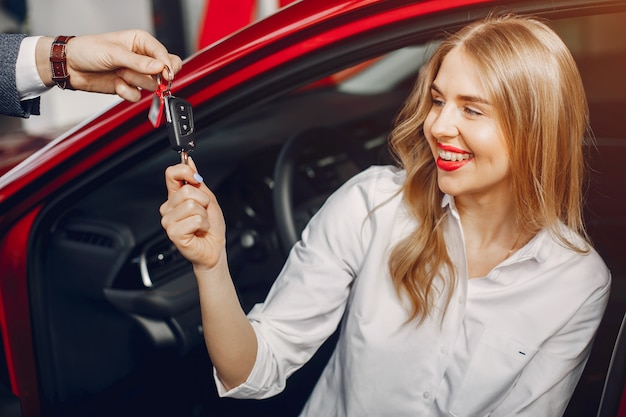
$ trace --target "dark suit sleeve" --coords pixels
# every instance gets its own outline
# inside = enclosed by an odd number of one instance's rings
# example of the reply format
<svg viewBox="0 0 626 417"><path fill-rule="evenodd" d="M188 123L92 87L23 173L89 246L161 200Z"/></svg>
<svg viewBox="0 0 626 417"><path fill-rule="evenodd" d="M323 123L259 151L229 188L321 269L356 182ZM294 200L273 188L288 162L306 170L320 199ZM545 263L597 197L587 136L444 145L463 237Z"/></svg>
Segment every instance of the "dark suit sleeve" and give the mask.
<svg viewBox="0 0 626 417"><path fill-rule="evenodd" d="M39 115L39 98L20 101L16 85L16 62L21 42L26 35L22 34L0 34L0 114L27 118L32 114Z"/></svg>

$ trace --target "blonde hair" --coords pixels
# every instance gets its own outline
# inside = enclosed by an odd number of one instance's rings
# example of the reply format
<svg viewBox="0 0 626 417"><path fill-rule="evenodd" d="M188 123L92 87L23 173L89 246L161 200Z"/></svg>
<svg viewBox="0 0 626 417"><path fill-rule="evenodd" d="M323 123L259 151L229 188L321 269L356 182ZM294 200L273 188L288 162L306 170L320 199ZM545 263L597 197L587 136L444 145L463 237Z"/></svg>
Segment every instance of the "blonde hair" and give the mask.
<svg viewBox="0 0 626 417"><path fill-rule="evenodd" d="M431 108L430 89L445 56L454 48L461 48L477 67L495 109L497 118L510 150L511 172L517 224L524 230L534 234L546 228L568 247L579 252L586 252L589 248L578 246L567 238L560 229L561 222L586 238L582 217L582 200L584 169L583 147L588 127L588 109L581 78L570 52L560 38L545 24L533 18L513 15L492 17L468 25L442 42L422 69L415 87L396 121L396 125L390 136L390 148L399 165L406 170L407 178L403 188L404 199L421 226L394 247L389 260L390 272L398 293L407 296L411 306L411 318L420 322L432 311L436 279L442 280L446 269L453 281L443 283L449 302L455 283L455 269L446 249L442 224L447 212L441 207L442 193L437 186L437 168L423 131L423 124Z"/></svg>

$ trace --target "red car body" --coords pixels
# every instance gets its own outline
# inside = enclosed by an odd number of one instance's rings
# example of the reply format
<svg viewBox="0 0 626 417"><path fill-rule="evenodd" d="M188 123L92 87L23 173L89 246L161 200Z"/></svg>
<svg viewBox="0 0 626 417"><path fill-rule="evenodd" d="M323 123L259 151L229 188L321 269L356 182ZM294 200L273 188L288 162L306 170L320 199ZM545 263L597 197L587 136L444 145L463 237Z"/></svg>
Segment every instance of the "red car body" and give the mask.
<svg viewBox="0 0 626 417"><path fill-rule="evenodd" d="M227 113L229 100L235 99L241 86L270 79L276 69L354 39L371 37L391 26L401 26L407 22L422 22L424 38L442 28L457 27L452 22L483 16L493 9L512 10L550 17L557 14L576 14L581 10L596 9L608 12L624 9L626 3L619 1L508 1L502 2L486 0L417 1L395 0L305 0L293 4L267 19L256 23L187 59L181 72L177 75L172 92L187 99L195 108L202 108L207 120L205 125ZM139 103L121 103L95 118L60 136L0 178L0 325L11 391L19 398L24 416L33 417L47 414L41 403L39 373L34 346L29 284L31 243L31 233L36 226L39 217L50 201L70 184L75 184L115 160L130 165L142 158L142 141L155 132L147 117L152 94L146 93ZM623 238L613 250L617 256L623 256ZM615 143L616 148L624 147L622 143Z"/></svg>

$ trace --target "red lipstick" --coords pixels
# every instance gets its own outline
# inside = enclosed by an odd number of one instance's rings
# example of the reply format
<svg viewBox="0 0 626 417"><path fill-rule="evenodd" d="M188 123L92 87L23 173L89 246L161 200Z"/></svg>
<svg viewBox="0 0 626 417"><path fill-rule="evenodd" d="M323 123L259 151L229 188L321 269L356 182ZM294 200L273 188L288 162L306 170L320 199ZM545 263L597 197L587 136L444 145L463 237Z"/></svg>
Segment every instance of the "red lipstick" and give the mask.
<svg viewBox="0 0 626 417"><path fill-rule="evenodd" d="M441 153L437 158L436 163L439 168L445 171L453 171L458 169L466 165L473 159L473 155L469 152L449 145L445 145L440 143L437 143L438 148L442 151L460 155L467 155L469 156L459 160L451 160L442 158Z"/></svg>

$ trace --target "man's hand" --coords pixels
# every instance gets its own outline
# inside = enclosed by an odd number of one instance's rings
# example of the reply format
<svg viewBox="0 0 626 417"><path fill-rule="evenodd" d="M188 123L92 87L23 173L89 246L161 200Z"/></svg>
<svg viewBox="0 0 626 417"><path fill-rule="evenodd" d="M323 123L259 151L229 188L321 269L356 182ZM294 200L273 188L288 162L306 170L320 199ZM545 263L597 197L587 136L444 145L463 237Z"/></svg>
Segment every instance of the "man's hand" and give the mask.
<svg viewBox="0 0 626 417"><path fill-rule="evenodd" d="M73 89L92 92L115 94L126 100L135 102L141 98L140 89L154 91L157 87L155 75L161 73L165 80L169 79L170 75L165 67L167 65L173 75L182 68L182 60L177 56L169 53L165 47L149 33L141 30L124 31L74 37L67 42L66 49L67 70L70 77L70 84ZM36 55L38 71L43 82L49 86L53 86L49 57L53 37L43 37L38 41Z"/></svg>

